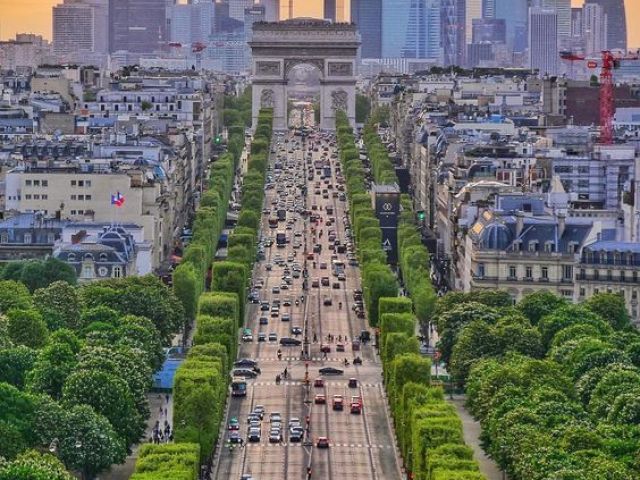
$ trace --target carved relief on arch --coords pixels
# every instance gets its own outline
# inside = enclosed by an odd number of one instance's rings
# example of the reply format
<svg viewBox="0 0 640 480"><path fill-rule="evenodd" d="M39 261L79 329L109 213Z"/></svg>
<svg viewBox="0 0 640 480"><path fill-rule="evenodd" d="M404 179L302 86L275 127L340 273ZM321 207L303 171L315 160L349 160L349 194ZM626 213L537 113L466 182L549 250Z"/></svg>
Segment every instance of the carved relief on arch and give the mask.
<svg viewBox="0 0 640 480"><path fill-rule="evenodd" d="M275 104L275 95L273 89L266 89L261 92L260 101L260 108L274 108Z"/></svg>
<svg viewBox="0 0 640 480"><path fill-rule="evenodd" d="M295 59L286 59L284 66L284 74L285 78L289 76L290 71L295 67L302 64L307 64L315 66L319 70L322 77L324 77L325 72L324 69L325 59L315 59L293 58Z"/></svg>
<svg viewBox="0 0 640 480"><path fill-rule="evenodd" d="M332 91L331 96L331 108L334 110L342 110L348 113L348 93L341 89Z"/></svg>

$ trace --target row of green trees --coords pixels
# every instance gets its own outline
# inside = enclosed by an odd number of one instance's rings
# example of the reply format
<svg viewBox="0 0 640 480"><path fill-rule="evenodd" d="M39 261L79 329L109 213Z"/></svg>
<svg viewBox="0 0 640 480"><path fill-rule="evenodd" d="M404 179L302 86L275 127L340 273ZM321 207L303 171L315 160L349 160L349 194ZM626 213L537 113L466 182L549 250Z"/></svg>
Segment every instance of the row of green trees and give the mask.
<svg viewBox="0 0 640 480"><path fill-rule="evenodd" d="M218 441L219 427L223 419L231 366L236 356L238 330L244 317L244 301L256 252L257 239L271 134L272 112L267 110L260 112L258 126L252 144L248 170L243 179L242 206L237 226L229 237L227 260L213 263L211 270L211 292L205 292L205 278L215 255L215 249L224 224L233 178L241 153L223 155L213 165L209 190L203 197L203 202L197 213L193 239L179 268L190 273L187 282L182 278L178 284L174 275L174 288L189 311L196 317L192 348L176 373L174 384L174 432L176 444L157 446L154 451L153 469L147 468L143 456L136 464L136 479L184 478L188 480L197 478L197 469L187 468L184 472L184 461L175 459L172 453L175 446L197 446L188 455L198 455L198 463L204 463ZM192 255L190 251L197 247L203 255Z"/></svg>
<svg viewBox="0 0 640 480"><path fill-rule="evenodd" d="M396 277L386 263L386 254L381 250L382 237L379 224L371 206L371 197L366 191L364 170L354 143L353 134L344 115L339 114L337 118L338 142L343 169L345 173L352 222L360 260L362 265L364 291L371 324L380 326L379 346L383 367L384 381L400 447L408 470L419 480L480 480L484 478L480 473L471 450L463 443L462 426L453 406L445 402L442 388L430 386L431 362L420 355L418 341L415 335L417 320L425 321L431 318L435 297L429 279L427 250L422 246L413 218L409 202L403 197L403 211L399 225L400 256L404 279L411 297L398 297ZM368 125L366 140L368 151L381 159L385 150L372 126ZM396 183L395 172L391 164L382 161L373 167L382 183Z"/></svg>
<svg viewBox="0 0 640 480"><path fill-rule="evenodd" d="M362 136L371 166L371 170L374 180L377 184L397 184L398 180L395 172L395 168L389 156L388 150L381 140L377 132L377 125L373 123L376 119L373 115L363 129Z"/></svg>
<svg viewBox="0 0 640 480"><path fill-rule="evenodd" d="M379 317L378 307L380 298L397 296L398 286L395 276L387 264L387 257L382 248L382 232L371 203L371 197L366 188L364 169L355 145L355 138L345 112L339 111L336 116L337 141L342 169L346 181L350 215L358 257L361 267L364 299L367 309L370 324L374 326L378 325Z"/></svg>
<svg viewBox="0 0 640 480"><path fill-rule="evenodd" d="M623 297L612 293L598 294L581 304L572 304L547 291L532 293L514 306L507 292L451 293L439 300L436 315L442 355L450 370L466 383L468 406L483 426L482 438L488 452L514 480L588 479L630 480L640 477L640 333L630 325Z"/></svg>
<svg viewBox="0 0 640 480"><path fill-rule="evenodd" d="M165 444L159 445L151 444L143 445L138 453L138 458L136 464L136 471L131 478L131 480L153 480L159 478L163 478L175 480L191 480L198 478L199 470L199 460L200 450L199 445L187 443L180 443L176 444Z"/></svg>
<svg viewBox="0 0 640 480"><path fill-rule="evenodd" d="M90 478L114 464L123 462L130 447L142 437L149 414L146 394L151 385L152 374L163 360L163 346L182 324L183 310L181 303L157 278L150 276L109 280L77 287L60 280L31 293L23 283L10 280L0 281L0 433L0 456L10 462L8 469L23 462L28 449L53 450L65 467ZM41 468L54 470L55 461L39 456L32 458L34 473ZM28 478L57 478L56 475Z"/></svg>

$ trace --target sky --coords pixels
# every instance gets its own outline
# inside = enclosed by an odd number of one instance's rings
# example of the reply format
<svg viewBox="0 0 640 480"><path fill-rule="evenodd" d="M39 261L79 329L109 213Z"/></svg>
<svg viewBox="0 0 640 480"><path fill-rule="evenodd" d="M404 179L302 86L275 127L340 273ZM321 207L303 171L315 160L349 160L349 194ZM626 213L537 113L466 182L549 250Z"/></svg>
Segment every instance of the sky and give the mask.
<svg viewBox="0 0 640 480"><path fill-rule="evenodd" d="M63 1L61 0L0 0L0 40L14 38L16 33L37 33L51 39L51 7ZM295 12L296 16L318 16L321 10L319 6L322 2L318 0L297 0ZM640 0L626 0L628 24L637 24L640 19ZM629 48L640 48L640 28L629 28ZM573 6L580 6L584 0L572 0Z"/></svg>

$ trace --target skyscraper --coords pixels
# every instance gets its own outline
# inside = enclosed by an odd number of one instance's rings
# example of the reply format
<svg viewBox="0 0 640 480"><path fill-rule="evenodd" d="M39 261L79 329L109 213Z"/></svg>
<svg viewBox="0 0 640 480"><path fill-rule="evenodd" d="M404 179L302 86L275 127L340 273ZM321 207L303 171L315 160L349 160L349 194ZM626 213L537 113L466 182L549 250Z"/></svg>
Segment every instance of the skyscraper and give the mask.
<svg viewBox="0 0 640 480"><path fill-rule="evenodd" d="M65 3L53 7L53 13L52 17L53 25L53 45L55 54L71 54L81 52L94 52L94 36L95 24L94 9L89 5L71 0L65 0Z"/></svg>
<svg viewBox="0 0 640 480"><path fill-rule="evenodd" d="M199 2L201 3L179 4L172 5L169 11L170 31L170 38L172 42L177 42L183 44L187 44L199 42L206 43L213 31L214 13L214 4L211 2Z"/></svg>
<svg viewBox="0 0 640 480"><path fill-rule="evenodd" d="M229 6L229 16L239 21L244 21L244 13L246 8L250 8L254 4L254 0L228 0Z"/></svg>
<svg viewBox="0 0 640 480"><path fill-rule="evenodd" d="M557 17L557 33L560 38L569 38L571 35L571 0L532 0L531 2L532 6L556 11Z"/></svg>
<svg viewBox="0 0 640 480"><path fill-rule="evenodd" d="M537 7L530 7L529 12L529 65L531 69L537 69L540 75L550 74L551 75L557 74L559 53L558 50L558 14L556 10Z"/></svg>
<svg viewBox="0 0 640 480"><path fill-rule="evenodd" d="M595 3L603 7L604 12L607 16L607 48L614 50L620 49L626 52L627 48L627 36L626 13L624 0L585 0L585 3L590 4Z"/></svg>
<svg viewBox="0 0 640 480"><path fill-rule="evenodd" d="M382 58L439 59L443 56L440 45L441 37L441 15L440 0L384 0L382 4Z"/></svg>
<svg viewBox="0 0 640 480"><path fill-rule="evenodd" d="M332 20L334 23L336 20L336 0L324 0L323 13L323 18Z"/></svg>
<svg viewBox="0 0 640 480"><path fill-rule="evenodd" d="M511 51L518 52L524 52L527 47L528 4L528 0L493 0L494 4L493 9L493 19L505 19L506 35L506 44Z"/></svg>
<svg viewBox="0 0 640 480"><path fill-rule="evenodd" d="M361 38L361 47L360 54L361 58L382 58L382 10L383 0L351 0L351 19L357 25Z"/></svg>
<svg viewBox="0 0 640 480"><path fill-rule="evenodd" d="M110 53L123 50L135 53L150 53L160 48L167 39L166 0L109 0L109 23L110 27L109 42Z"/></svg>
<svg viewBox="0 0 640 480"><path fill-rule="evenodd" d="M466 22L465 18L466 12L465 0L439 0L441 12L441 42L443 50L445 65L463 65L464 61L466 43L465 38L465 30Z"/></svg>
<svg viewBox="0 0 640 480"><path fill-rule="evenodd" d="M465 25L465 43L468 44L472 43L473 23L473 19L479 19L483 18L483 0L466 0Z"/></svg>
<svg viewBox="0 0 640 480"><path fill-rule="evenodd" d="M261 0L260 4L265 7L265 20L271 22L280 20L280 0Z"/></svg>
<svg viewBox="0 0 640 480"><path fill-rule="evenodd" d="M607 17L602 6L597 4L585 4L583 8L582 21L582 35L584 43L584 50L586 55L599 56L602 51L607 49Z"/></svg>

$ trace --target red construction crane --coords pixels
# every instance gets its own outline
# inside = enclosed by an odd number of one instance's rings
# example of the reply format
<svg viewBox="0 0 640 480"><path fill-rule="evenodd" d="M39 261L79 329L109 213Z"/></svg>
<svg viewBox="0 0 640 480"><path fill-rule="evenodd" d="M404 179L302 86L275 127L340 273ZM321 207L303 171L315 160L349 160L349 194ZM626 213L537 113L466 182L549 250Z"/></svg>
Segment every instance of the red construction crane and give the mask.
<svg viewBox="0 0 640 480"><path fill-rule="evenodd" d="M619 55L605 49L602 53L600 62L577 55L571 52L561 52L561 59L573 62L578 61L587 61L587 68L594 69L600 66L601 70L599 78L600 86L599 104L600 116L600 143L608 145L612 144L614 139L613 121L615 112L615 97L613 77L613 70L619 68L620 64L620 60L639 60L639 55Z"/></svg>

